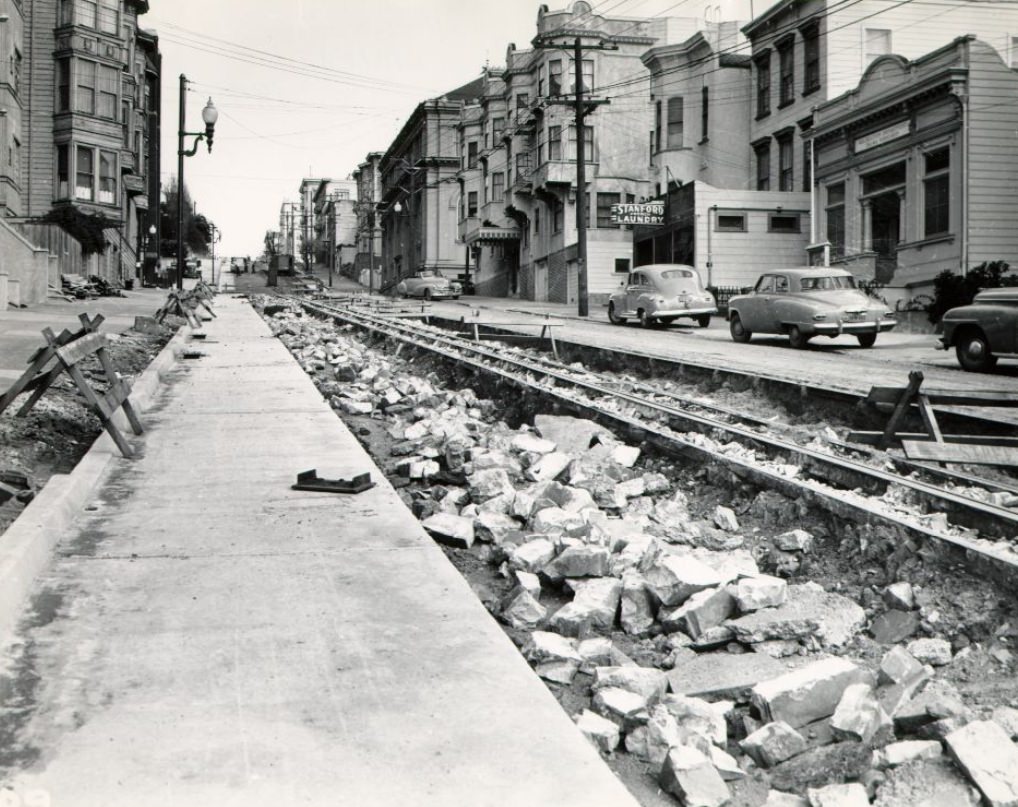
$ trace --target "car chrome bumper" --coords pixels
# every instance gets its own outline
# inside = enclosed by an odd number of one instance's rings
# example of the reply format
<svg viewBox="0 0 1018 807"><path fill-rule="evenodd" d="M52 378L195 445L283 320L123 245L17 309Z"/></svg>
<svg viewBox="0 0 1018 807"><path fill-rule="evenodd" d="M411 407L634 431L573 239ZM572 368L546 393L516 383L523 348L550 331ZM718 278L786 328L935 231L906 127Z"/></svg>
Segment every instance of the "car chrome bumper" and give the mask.
<svg viewBox="0 0 1018 807"><path fill-rule="evenodd" d="M896 320L884 319L879 321L867 321L840 323L814 323L814 329L816 333L821 335L836 336L842 334L856 334L876 332L880 333L892 330L898 324Z"/></svg>
<svg viewBox="0 0 1018 807"><path fill-rule="evenodd" d="M701 307L697 308L669 308L657 309L649 315L656 318L661 317L676 317L687 316L692 317L704 315L712 315L717 313L717 307Z"/></svg>

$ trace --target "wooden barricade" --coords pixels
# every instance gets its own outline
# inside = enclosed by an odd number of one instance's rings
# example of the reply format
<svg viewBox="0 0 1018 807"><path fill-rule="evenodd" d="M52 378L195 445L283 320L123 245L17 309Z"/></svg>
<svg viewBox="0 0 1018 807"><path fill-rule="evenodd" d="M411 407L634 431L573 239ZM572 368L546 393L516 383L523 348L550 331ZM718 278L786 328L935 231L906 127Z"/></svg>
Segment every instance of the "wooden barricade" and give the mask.
<svg viewBox="0 0 1018 807"><path fill-rule="evenodd" d="M940 390L922 389L923 373L913 370L905 387L873 387L866 399L867 403L891 413L884 431L853 431L848 434L848 441L873 445L882 451L899 442L908 459L936 462L1018 466L1018 437L1012 436L944 434L934 408L952 406L1018 408L1018 393L996 390ZM898 430L905 416L916 409L919 414L926 432L904 432Z"/></svg>
<svg viewBox="0 0 1018 807"><path fill-rule="evenodd" d="M181 291L173 290L168 295L165 304L156 312L155 317L158 322L162 323L166 317L171 314L185 318L190 326L196 329L201 327L198 312L199 307L203 308L212 318L216 316L203 296L191 290Z"/></svg>
<svg viewBox="0 0 1018 807"><path fill-rule="evenodd" d="M550 344L554 357L559 360L558 348L554 334L554 328L561 327L562 323L538 322L505 323L501 322L484 323L466 319L465 317L460 319L461 325L470 326L474 341L479 341L484 338L490 338L498 340L518 339L547 340ZM508 327L531 327L540 328L540 332L536 334L515 333L502 330L496 333L486 332L479 330L483 327L502 329Z"/></svg>
<svg viewBox="0 0 1018 807"><path fill-rule="evenodd" d="M129 400L131 384L117 373L106 350L108 343L105 335L97 331L104 318L100 315L90 319L86 313L78 316L83 328L75 332L65 330L57 336L49 327L41 331L48 344L38 349L28 360L29 368L0 398L0 414L22 393L32 393L16 414L20 417L25 416L61 374L67 373L124 456L133 457L133 450L112 420L117 410L122 408L135 435L143 434L143 428ZM97 357L110 387L104 394L93 388L77 364L92 354ZM46 369L55 358L56 364Z"/></svg>

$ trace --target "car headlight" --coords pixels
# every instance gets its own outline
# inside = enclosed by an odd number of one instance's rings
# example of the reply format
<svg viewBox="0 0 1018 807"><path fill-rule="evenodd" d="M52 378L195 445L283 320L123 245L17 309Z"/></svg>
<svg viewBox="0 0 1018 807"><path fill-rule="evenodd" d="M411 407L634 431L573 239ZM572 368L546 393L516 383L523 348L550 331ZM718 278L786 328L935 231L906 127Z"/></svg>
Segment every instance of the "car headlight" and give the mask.
<svg viewBox="0 0 1018 807"><path fill-rule="evenodd" d="M885 318L894 319L896 318L896 313L892 311L885 311L882 316Z"/></svg>

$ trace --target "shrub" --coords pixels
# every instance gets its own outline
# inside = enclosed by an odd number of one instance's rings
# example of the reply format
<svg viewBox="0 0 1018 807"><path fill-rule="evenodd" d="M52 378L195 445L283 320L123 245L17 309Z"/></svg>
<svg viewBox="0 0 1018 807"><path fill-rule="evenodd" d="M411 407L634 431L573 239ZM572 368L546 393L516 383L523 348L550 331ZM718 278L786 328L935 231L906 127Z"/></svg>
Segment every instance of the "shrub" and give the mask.
<svg viewBox="0 0 1018 807"><path fill-rule="evenodd" d="M1018 286L1018 275L1008 273L1010 267L1006 261L993 261L983 263L969 270L967 274L961 276L951 270L946 270L937 275L934 281L933 301L927 306L928 317L931 323L938 323L946 311L952 308L970 304L978 290L1006 286Z"/></svg>

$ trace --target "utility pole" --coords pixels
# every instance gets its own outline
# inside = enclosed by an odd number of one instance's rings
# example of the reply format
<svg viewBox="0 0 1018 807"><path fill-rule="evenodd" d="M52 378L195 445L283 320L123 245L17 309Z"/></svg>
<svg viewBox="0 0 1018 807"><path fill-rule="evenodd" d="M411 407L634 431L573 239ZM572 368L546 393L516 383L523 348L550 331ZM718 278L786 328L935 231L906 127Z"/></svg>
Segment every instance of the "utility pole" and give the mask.
<svg viewBox="0 0 1018 807"><path fill-rule="evenodd" d="M607 42L585 46L578 35L572 42L572 53L574 64L574 97L571 102L567 99L549 99L550 104L571 104L574 109L576 136L576 203L578 316L585 317L589 316L587 249L586 158L585 151L585 117L598 106L609 103L609 99L595 99L585 98L585 93L590 90L583 85L583 50L617 50L617 45ZM565 48L563 44L542 43L536 38L533 43L536 48L542 49Z"/></svg>

